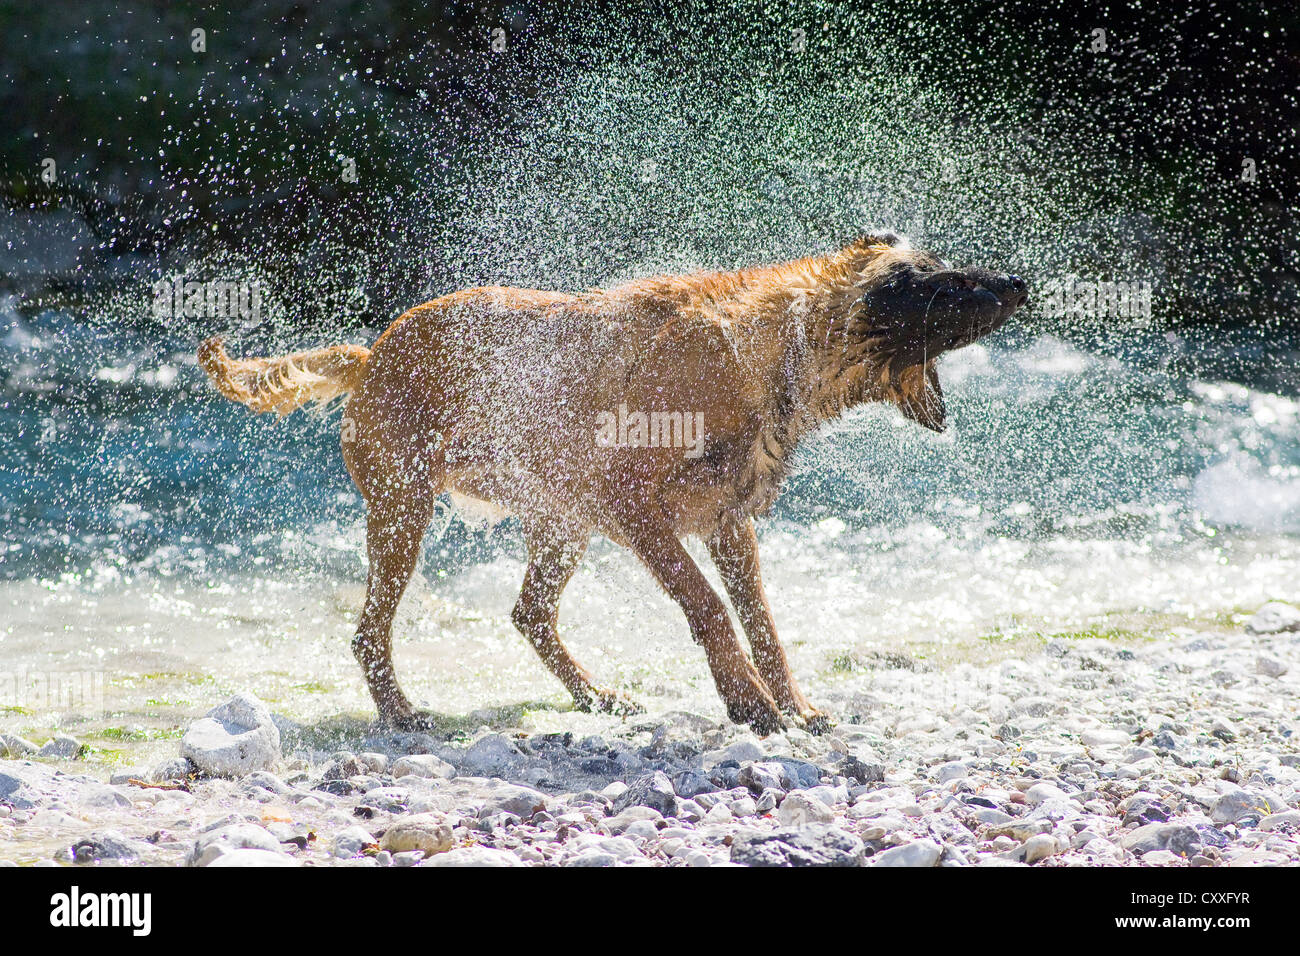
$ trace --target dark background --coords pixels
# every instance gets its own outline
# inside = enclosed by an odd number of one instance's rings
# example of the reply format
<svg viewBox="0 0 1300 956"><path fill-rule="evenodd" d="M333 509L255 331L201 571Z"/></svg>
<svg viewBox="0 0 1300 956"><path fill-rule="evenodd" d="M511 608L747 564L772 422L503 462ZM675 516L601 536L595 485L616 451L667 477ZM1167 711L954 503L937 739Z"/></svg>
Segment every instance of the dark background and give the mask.
<svg viewBox="0 0 1300 956"><path fill-rule="evenodd" d="M273 336L368 335L419 299L475 280L569 286L604 281L644 262L646 250L689 249L692 261L721 266L829 248L853 229L854 208L805 206L799 223L769 203L773 171L752 162L690 166L692 159L745 147L745 131L708 155L692 147L720 135L709 117L730 107L745 82L769 91L778 107L810 92L833 104L836 89L875 83L897 69L934 97L875 108L870 120L895 138L958 143L975 156L988 143L993 169L947 196L876 169L896 196L927 192L934 239L948 252L990 258L1040 279L1071 270L1104 278L1155 256L1161 327L1233 326L1288 347L1300 308L1297 126L1300 67L1295 6L1281 3L1139 2L1103 4L886 0L877 3L581 4L260 0L223 11L187 2L49 3L0 1L0 204L0 282L27 311L54 305L144 323L143 309L122 308L121 290L237 252L272 274L290 313ZM667 177L708 182L689 203L605 177L570 204L576 223L530 225L527 207L513 217L530 238L517 243L485 228L479 245L466 240L466 203L485 189L482 157L520 153L520 166L543 165L552 191L594 155L643 147L668 156ZM628 102L643 103L648 88L687 100L674 141L656 147L644 129L578 150L586 118L574 115L561 135L540 121L578 77L623 75L644 81ZM356 263L352 280L365 285L364 306L340 310L321 283ZM997 246L1031 220L1040 235L1068 237L1051 256ZM743 193L729 218L700 217L698 207ZM357 157L362 173L357 184L339 180L339 155ZM789 55L793 29L805 29L811 56ZM1029 321L1083 336L1071 323L1032 314ZM207 52L191 51L190 29L206 29ZM46 156L58 162L56 184L39 179ZM1107 31L1104 54L1088 50L1096 28ZM507 50L492 50L492 29L506 30ZM1254 160L1257 180L1242 181L1244 159ZM851 165L854 142L838 137ZM1060 190L1071 200L1047 208Z"/></svg>

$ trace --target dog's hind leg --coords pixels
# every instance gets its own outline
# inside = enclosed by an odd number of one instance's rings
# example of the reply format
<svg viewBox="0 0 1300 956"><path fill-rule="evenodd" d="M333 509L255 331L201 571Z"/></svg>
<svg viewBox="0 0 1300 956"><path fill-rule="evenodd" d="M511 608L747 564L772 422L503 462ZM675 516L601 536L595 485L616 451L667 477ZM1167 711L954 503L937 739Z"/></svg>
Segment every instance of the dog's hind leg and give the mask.
<svg viewBox="0 0 1300 956"><path fill-rule="evenodd" d="M738 723L748 723L760 736L775 732L785 724L775 700L737 639L724 603L715 592L666 521L651 519L634 504L624 503L618 516L620 536L647 566L667 592L685 612L694 641L704 647L717 689L725 704L730 719Z"/></svg>
<svg viewBox="0 0 1300 956"><path fill-rule="evenodd" d="M643 712L638 705L615 692L596 688L589 672L574 659L558 636L558 606L562 592L579 564L588 544L589 531L542 520L526 520L523 526L529 553L529 562L520 594L512 613L513 623L532 644L544 662L571 694L576 708L582 711L598 710L621 715L628 715Z"/></svg>
<svg viewBox="0 0 1300 956"><path fill-rule="evenodd" d="M368 503L366 536L369 561L366 599L352 644L353 651L364 671L368 686L382 720L403 729L416 729L422 720L398 685L392 660L391 629L397 606L417 563L422 539L432 512L433 495L412 494L381 497Z"/></svg>
<svg viewBox="0 0 1300 956"><path fill-rule="evenodd" d="M779 641L760 575L757 541L752 519L747 516L728 515L707 542L708 549L721 575L729 596L747 635L758 671L782 710L800 719L812 733L821 733L833 726L828 716L810 706L795 681L782 646Z"/></svg>

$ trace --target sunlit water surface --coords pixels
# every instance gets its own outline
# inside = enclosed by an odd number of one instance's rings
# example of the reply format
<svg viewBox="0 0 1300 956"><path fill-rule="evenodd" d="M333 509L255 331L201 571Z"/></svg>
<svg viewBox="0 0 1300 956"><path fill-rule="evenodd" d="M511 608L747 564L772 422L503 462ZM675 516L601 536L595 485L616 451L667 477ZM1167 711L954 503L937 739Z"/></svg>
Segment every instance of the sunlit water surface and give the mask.
<svg viewBox="0 0 1300 956"><path fill-rule="evenodd" d="M1127 358L1088 352L1057 338L1008 335L946 357L942 365L952 430L936 437L883 408L858 409L808 443L774 513L760 524L765 577L781 634L811 697L841 697L869 677L872 662L899 652L935 664L1029 653L1051 635L1160 640L1183 628L1227 628L1266 599L1300 597L1300 401L1186 372L1199 345L1163 336ZM9 681L0 728L41 739L62 724L114 760L170 751L175 729L232 690L251 690L294 719L311 723L370 710L348 643L364 590L363 507L340 462L335 419L255 417L215 396L194 366L188 342L49 312L29 319L6 306L0 320L4 444L0 448L0 664ZM524 564L516 525L474 530L450 514L437 517L396 626L398 670L413 698L449 717L492 707L537 726L595 720L567 713L567 696L508 621ZM597 541L568 590L560 613L564 639L588 668L652 708L723 712L680 612L627 553ZM67 672L93 676L94 704L44 699Z"/></svg>

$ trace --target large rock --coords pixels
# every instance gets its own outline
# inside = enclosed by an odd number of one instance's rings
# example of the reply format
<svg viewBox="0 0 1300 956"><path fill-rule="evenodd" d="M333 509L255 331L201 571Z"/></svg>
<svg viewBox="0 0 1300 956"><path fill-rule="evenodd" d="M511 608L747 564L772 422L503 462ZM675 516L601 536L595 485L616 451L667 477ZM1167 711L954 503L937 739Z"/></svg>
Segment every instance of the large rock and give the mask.
<svg viewBox="0 0 1300 956"><path fill-rule="evenodd" d="M861 865L865 852L865 846L859 838L839 828L822 823L794 829L780 829L773 831L743 831L737 834L731 847L730 858L732 863L760 867L849 867Z"/></svg>
<svg viewBox="0 0 1300 956"><path fill-rule="evenodd" d="M252 695L240 694L209 712L206 716L189 727L181 741L181 754L206 773L221 776L236 776L271 768L280 760L280 734L266 705Z"/></svg>
<svg viewBox="0 0 1300 956"><path fill-rule="evenodd" d="M85 745L69 735L56 735L40 748L38 756L44 758L70 760L81 758L85 751Z"/></svg>

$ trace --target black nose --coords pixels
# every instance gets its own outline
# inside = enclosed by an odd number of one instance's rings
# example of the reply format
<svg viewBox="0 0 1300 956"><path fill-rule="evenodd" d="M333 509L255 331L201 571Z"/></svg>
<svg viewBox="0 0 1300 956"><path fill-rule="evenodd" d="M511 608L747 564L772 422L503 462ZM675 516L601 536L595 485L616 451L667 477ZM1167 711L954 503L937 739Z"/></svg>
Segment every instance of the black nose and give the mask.
<svg viewBox="0 0 1300 956"><path fill-rule="evenodd" d="M1028 285L1021 277L1012 274L1004 277L1000 297L1005 303L1018 309L1024 305L1028 298Z"/></svg>

